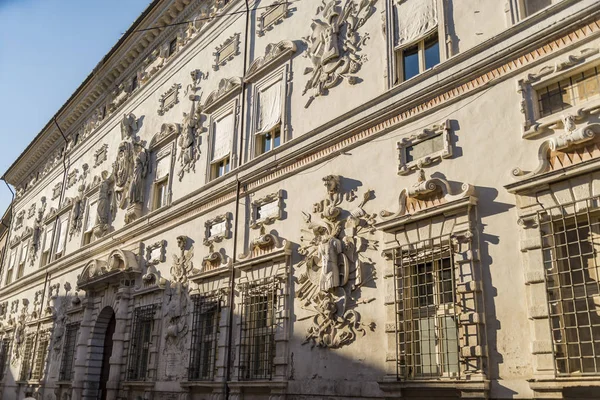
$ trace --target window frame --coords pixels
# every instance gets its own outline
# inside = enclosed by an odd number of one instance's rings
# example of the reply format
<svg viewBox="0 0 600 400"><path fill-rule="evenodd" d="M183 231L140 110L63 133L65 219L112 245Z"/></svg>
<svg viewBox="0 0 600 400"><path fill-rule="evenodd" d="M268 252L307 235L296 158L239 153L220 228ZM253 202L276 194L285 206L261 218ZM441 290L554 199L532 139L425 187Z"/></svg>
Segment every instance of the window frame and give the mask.
<svg viewBox="0 0 600 400"><path fill-rule="evenodd" d="M416 41L398 46L394 49L396 69L395 70L395 81L397 86L402 83L413 79L434 68L438 65L442 63L442 51L440 46L441 44L439 38L439 27ZM408 78L404 78L404 59L403 55L406 50L415 46L416 45L418 49L417 55L418 53L419 72L415 75ZM437 36L437 42L439 50L439 55L440 61L430 68L426 68L425 45L433 36Z"/></svg>
<svg viewBox="0 0 600 400"><path fill-rule="evenodd" d="M172 181L174 165L173 147L175 146L171 143L155 151L155 156L153 160L153 167L152 169L153 177L151 193L151 209L154 211L170 205L172 200ZM164 160L168 167L168 172L164 176L156 178L158 163ZM159 188L164 185L165 190L164 197L160 202L158 197L160 193Z"/></svg>
<svg viewBox="0 0 600 400"><path fill-rule="evenodd" d="M18 248L19 247L15 246L11 248L10 247L8 267L6 270L5 283L3 284L7 285L11 284L13 281L13 277L15 264L17 260L18 252Z"/></svg>
<svg viewBox="0 0 600 400"><path fill-rule="evenodd" d="M250 145L250 159L258 158L280 147L289 140L289 131L287 113L290 108L289 101L289 94L288 81L290 68L287 62L261 78L252 83L252 96L250 124L250 136L252 139ZM268 132L258 133L258 129L257 125L260 118L260 94L277 84L281 85L280 90L281 101L280 118L280 122ZM276 132L278 128L281 141L277 147L272 147L268 150L259 150L259 142L269 133Z"/></svg>
<svg viewBox="0 0 600 400"><path fill-rule="evenodd" d="M79 337L80 327L80 322L72 322L65 325L65 329L62 353L61 361L59 371L59 381L72 381L74 377L75 358L77 351L77 342Z"/></svg>
<svg viewBox="0 0 600 400"><path fill-rule="evenodd" d="M220 322L221 318L220 314L222 305L221 295L217 292L211 292L209 293L195 294L191 298L194 305L192 316L192 337L190 351L190 358L188 372L188 379L191 381L209 381L213 380L216 374L216 370L215 366L219 344ZM205 314L214 313L212 317L212 326L211 333L207 335L207 328L205 323L210 318L202 318ZM201 312L208 302L214 309L204 313ZM205 348L208 343L209 349Z"/></svg>
<svg viewBox="0 0 600 400"><path fill-rule="evenodd" d="M11 355L13 339L6 337L0 340L0 381L3 381L7 371L10 369Z"/></svg>
<svg viewBox="0 0 600 400"><path fill-rule="evenodd" d="M218 110L211 114L209 122L209 132L207 166L207 176L209 181L212 181L228 174L236 168L238 129L239 125L238 102L237 95L235 98L222 105ZM213 160L215 140L215 126L217 122L222 120L231 114L233 117L233 132L231 132L231 147L228 155L215 160ZM229 169L221 175L218 174L219 170L219 165L225 159L229 159Z"/></svg>
<svg viewBox="0 0 600 400"><path fill-rule="evenodd" d="M134 309L131 328L126 376L126 381L145 381L150 378L148 373L149 369L148 366L151 356L151 347L153 344L152 340L155 335L156 324L155 320L158 308L158 304L148 304L150 305L139 306Z"/></svg>
<svg viewBox="0 0 600 400"><path fill-rule="evenodd" d="M394 277L395 293L403 293L395 297L396 321L396 334L398 357L397 376L405 380L460 379L461 371L461 363L459 337L458 296L453 245L449 234L419 242L407 244L394 249ZM427 321L427 332L431 333L430 325L433 320L435 343L434 348L427 346L430 353L423 354L422 350L425 339L421 338L422 332L421 325L422 321ZM442 265L445 260L449 261L451 293L439 288L449 282L439 277L439 272L446 268ZM454 320L454 329L448 329L441 321L450 318ZM456 342L454 350L445 347L452 341ZM441 299L450 293L453 298L449 302ZM456 357L456 363L445 362L452 357ZM425 272L421 273L417 268L425 265ZM427 366L423 363L422 359L431 359ZM419 279L424 277L426 281L421 285ZM426 304L419 303L423 299L427 300ZM427 272L427 265L431 265L431 269ZM433 278L429 282L429 274ZM431 293L427 288L431 285ZM430 361L434 358L435 364ZM434 367L436 372L431 372ZM427 368L430 372L424 372Z"/></svg>

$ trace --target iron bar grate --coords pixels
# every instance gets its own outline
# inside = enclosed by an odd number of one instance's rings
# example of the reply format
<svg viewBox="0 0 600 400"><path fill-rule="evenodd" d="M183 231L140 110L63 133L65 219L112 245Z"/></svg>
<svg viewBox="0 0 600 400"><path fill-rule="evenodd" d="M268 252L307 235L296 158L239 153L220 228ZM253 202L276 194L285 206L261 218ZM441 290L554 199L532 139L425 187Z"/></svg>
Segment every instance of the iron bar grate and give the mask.
<svg viewBox="0 0 600 400"><path fill-rule="evenodd" d="M193 314L192 344L189 369L189 380L212 380L214 376L214 370L219 331L220 297L216 292L212 294L207 294L192 296L192 301L194 305Z"/></svg>
<svg viewBox="0 0 600 400"><path fill-rule="evenodd" d="M73 371L77 337L79 331L80 323L76 321L75 323L71 323L66 326L65 336L63 348L62 360L60 370L60 381L70 381L73 376Z"/></svg>
<svg viewBox="0 0 600 400"><path fill-rule="evenodd" d="M555 371L558 376L587 375L597 375L600 371L600 281L600 257L600 200L596 197L544 210L538 213L539 226L541 239L549 318L555 364Z"/></svg>
<svg viewBox="0 0 600 400"><path fill-rule="evenodd" d="M133 327L131 333L131 337L129 351L129 358L127 378L131 381L141 380L145 380L147 376L149 357L149 352L151 343L155 312L157 308L157 304L153 304L135 308L134 313Z"/></svg>
<svg viewBox="0 0 600 400"><path fill-rule="evenodd" d="M460 377L458 330L456 310L456 290L453 251L449 236L444 236L402 246L394 250L394 269L397 351L397 374L400 379L417 379L443 377Z"/></svg>

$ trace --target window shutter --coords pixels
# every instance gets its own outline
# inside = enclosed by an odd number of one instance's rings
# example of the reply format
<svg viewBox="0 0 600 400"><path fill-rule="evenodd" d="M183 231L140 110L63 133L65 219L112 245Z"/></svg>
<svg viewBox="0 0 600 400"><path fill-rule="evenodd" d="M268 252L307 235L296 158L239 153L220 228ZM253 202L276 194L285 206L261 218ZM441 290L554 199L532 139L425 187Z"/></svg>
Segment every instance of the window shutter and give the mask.
<svg viewBox="0 0 600 400"><path fill-rule="evenodd" d="M438 24L438 18L437 13L436 0L406 0L397 5L397 45L407 44L421 39L436 29Z"/></svg>
<svg viewBox="0 0 600 400"><path fill-rule="evenodd" d="M281 122L281 111L282 107L281 92L281 82L280 80L263 91L258 93L258 105L257 134L265 133L271 130Z"/></svg>
<svg viewBox="0 0 600 400"><path fill-rule="evenodd" d="M217 162L223 159L229 155L231 151L234 126L234 114L230 113L221 119L214 122L213 142L213 152L211 162Z"/></svg>

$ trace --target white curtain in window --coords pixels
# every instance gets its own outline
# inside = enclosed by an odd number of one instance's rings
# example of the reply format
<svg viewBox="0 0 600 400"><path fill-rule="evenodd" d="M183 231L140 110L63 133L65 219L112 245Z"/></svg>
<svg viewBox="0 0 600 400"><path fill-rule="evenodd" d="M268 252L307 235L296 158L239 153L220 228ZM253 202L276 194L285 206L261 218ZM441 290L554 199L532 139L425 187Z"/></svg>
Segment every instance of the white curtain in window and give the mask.
<svg viewBox="0 0 600 400"><path fill-rule="evenodd" d="M431 32L437 27L438 23L436 0L400 0L397 9L397 22L398 30L397 45L400 45L412 42L422 38Z"/></svg>
<svg viewBox="0 0 600 400"><path fill-rule="evenodd" d="M57 233L59 236L59 238L56 250L56 254L64 252L63 251L65 246L68 229L67 224L67 220L61 221L63 220L59 220L59 224L58 226Z"/></svg>
<svg viewBox="0 0 600 400"><path fill-rule="evenodd" d="M97 202L94 202L89 204L88 210L88 214L84 231L87 232L91 231L95 225L97 213Z"/></svg>
<svg viewBox="0 0 600 400"><path fill-rule="evenodd" d="M10 254L9 268L13 269L12 268L14 267L16 260L16 251L18 250L14 249Z"/></svg>
<svg viewBox="0 0 600 400"><path fill-rule="evenodd" d="M230 113L219 120L214 122L213 137L213 152L211 160L212 162L216 162L228 156L231 152L234 124L234 114Z"/></svg>
<svg viewBox="0 0 600 400"><path fill-rule="evenodd" d="M24 263L26 261L28 253L28 247L29 247L27 242L23 243L21 248L20 263Z"/></svg>
<svg viewBox="0 0 600 400"><path fill-rule="evenodd" d="M281 81L279 81L264 90L258 93L258 102L259 106L258 111L257 130L257 134L268 132L281 122Z"/></svg>
<svg viewBox="0 0 600 400"><path fill-rule="evenodd" d="M46 227L44 241L43 252L46 252L50 250L52 242L52 237L53 225L51 224Z"/></svg>
<svg viewBox="0 0 600 400"><path fill-rule="evenodd" d="M170 160L170 156L166 156L168 157L163 157L157 160L156 167L155 180L158 180L168 175L170 171L169 172L170 168L169 162Z"/></svg>

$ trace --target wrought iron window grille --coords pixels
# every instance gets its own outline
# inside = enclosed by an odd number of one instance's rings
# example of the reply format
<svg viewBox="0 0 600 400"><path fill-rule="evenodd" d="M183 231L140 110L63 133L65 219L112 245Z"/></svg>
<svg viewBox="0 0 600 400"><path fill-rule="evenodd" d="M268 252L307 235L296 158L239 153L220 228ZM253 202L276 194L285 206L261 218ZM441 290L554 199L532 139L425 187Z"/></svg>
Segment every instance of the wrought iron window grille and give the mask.
<svg viewBox="0 0 600 400"><path fill-rule="evenodd" d="M154 316L157 308L157 304L153 304L135 308L129 351L129 359L127 373L127 379L131 381L140 381L147 379L148 365L150 355L150 351L154 322Z"/></svg>
<svg viewBox="0 0 600 400"><path fill-rule="evenodd" d="M62 360L60 368L59 379L61 381L70 381L73 377L74 362L77 338L80 326L79 322L71 323L66 325L65 336L62 355Z"/></svg>
<svg viewBox="0 0 600 400"><path fill-rule="evenodd" d="M460 377L460 366L458 332L457 301L453 247L449 236L444 236L402 246L394 250L394 274L396 326L396 341L397 378L406 380L439 378L443 377L456 379Z"/></svg>
<svg viewBox="0 0 600 400"><path fill-rule="evenodd" d="M599 375L600 369L600 197L595 197L543 210L538 213L539 228L542 248L550 330L553 343L553 352L556 376Z"/></svg>
<svg viewBox="0 0 600 400"><path fill-rule="evenodd" d="M9 363L10 361L11 339L5 338L0 341L0 380L3 379L4 375L8 369Z"/></svg>
<svg viewBox="0 0 600 400"><path fill-rule="evenodd" d="M211 380L214 378L216 354L218 342L221 305L220 295L217 293L211 293L192 296L193 307L192 343L188 376L188 380Z"/></svg>
<svg viewBox="0 0 600 400"><path fill-rule="evenodd" d="M281 310L284 298L281 292L281 285L279 279L267 279L257 282L240 284L241 300L241 306L240 355L238 380L272 380L274 366L273 361L276 349L275 340L275 335L282 322Z"/></svg>

